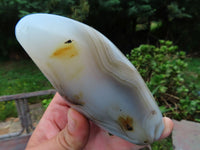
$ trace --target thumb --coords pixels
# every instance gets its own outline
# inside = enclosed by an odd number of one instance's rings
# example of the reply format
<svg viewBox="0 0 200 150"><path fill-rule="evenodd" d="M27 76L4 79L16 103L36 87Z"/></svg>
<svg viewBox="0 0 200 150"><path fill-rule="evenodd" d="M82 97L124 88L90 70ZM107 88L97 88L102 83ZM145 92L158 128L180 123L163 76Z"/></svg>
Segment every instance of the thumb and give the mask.
<svg viewBox="0 0 200 150"><path fill-rule="evenodd" d="M74 150L79 150L84 148L88 140L89 136L89 123L87 119L82 115L73 109L69 109L68 114L68 123L66 127L59 133L56 139L57 145L58 143L61 148L61 149Z"/></svg>
<svg viewBox="0 0 200 150"><path fill-rule="evenodd" d="M82 115L73 109L71 107L68 112L68 122L65 128L55 136L52 138L38 145L27 150L69 150L80 150L84 148L87 143L89 136L89 123L87 119Z"/></svg>

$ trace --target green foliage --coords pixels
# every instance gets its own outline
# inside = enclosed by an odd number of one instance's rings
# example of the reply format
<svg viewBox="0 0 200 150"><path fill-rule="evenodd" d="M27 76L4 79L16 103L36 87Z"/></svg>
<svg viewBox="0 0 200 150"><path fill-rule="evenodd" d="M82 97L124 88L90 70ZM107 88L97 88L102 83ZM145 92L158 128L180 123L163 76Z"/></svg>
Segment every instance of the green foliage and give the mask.
<svg viewBox="0 0 200 150"><path fill-rule="evenodd" d="M158 30L162 25L162 21L152 21L150 27L150 31L153 31L151 32Z"/></svg>
<svg viewBox="0 0 200 150"><path fill-rule="evenodd" d="M7 102L1 102L0 105L0 121L4 121L6 118L11 117L17 117L17 112L16 108L15 103L14 101L11 101Z"/></svg>
<svg viewBox="0 0 200 150"><path fill-rule="evenodd" d="M31 13L51 13L69 17L86 23L94 27L99 30L115 43L125 54L133 47L135 47L142 43L150 42L151 43L155 43L157 39L169 39L175 42L185 50L195 51L199 52L199 43L198 39L200 32L200 19L199 14L200 12L199 1L193 1L192 3L187 0L178 1L176 0L172 2L165 0L164 1L156 0L152 1L148 0L125 0L127 1L121 0L36 0L38 1L30 0L0 0L0 18L1 16L0 25L0 57L6 58L18 55L22 53L22 49L17 42L14 35L14 29L17 22L21 17Z"/></svg>
<svg viewBox="0 0 200 150"><path fill-rule="evenodd" d="M10 11L15 11L15 15L15 17L20 18L31 13L52 13L66 16L73 15L73 12L78 10L81 11L81 9L84 13L84 11L88 11L88 7L87 6L88 4L86 0L74 1L76 0L36 0L38 1L30 0L1 0L0 7L2 11L0 11L0 14L5 14L9 11L7 9L12 10ZM13 12L11 12L11 14L7 14L7 15L11 15ZM83 9L81 8L84 7Z"/></svg>
<svg viewBox="0 0 200 150"><path fill-rule="evenodd" d="M89 10L89 6L87 0L82 0L78 1L72 0L36 0L38 1L30 0L1 0L0 3L0 19L1 17L0 24L0 59L1 57L8 58L6 57L14 58L11 56L15 55L19 55L20 53L21 48L17 42L14 35L15 31L14 32L15 26L16 24L19 19L24 16L33 13L49 13L56 14L69 17L72 18L82 21L87 17Z"/></svg>
<svg viewBox="0 0 200 150"><path fill-rule="evenodd" d="M0 95L9 95L21 93L37 91L42 90L46 90L52 88L51 84L48 81L41 72L34 64L32 61L28 60L23 60L25 61L6 62L1 62L0 65L0 77L1 75L0 82L1 83L0 90Z"/></svg>
<svg viewBox="0 0 200 150"><path fill-rule="evenodd" d="M35 65L34 65L32 61L28 60L25 61L5 62L1 62L0 65L0 84L1 82L0 91L0 96L7 95L17 94L20 93L31 92L35 91L51 89L52 87L48 81ZM9 102L1 102L0 105L0 120L4 120L8 117L16 117L17 113L14 100ZM41 99L46 99L50 97L48 96L44 96L42 97L36 97L29 99L29 103L34 103Z"/></svg>
<svg viewBox="0 0 200 150"><path fill-rule="evenodd" d="M71 7L72 13L70 17L76 20L83 22L85 20L86 20L87 15L88 17L89 10L90 8L87 0L80 0L80 4L76 5Z"/></svg>
<svg viewBox="0 0 200 150"><path fill-rule="evenodd" d="M87 23L93 26L99 30L103 33L110 39L125 53L127 53L126 49L131 49L129 48L135 47L142 43L155 43L157 39L168 39L178 43L179 46L186 51L199 51L198 42L198 36L200 33L199 24L200 26L200 16L199 18L200 8L197 7L200 3L199 1L193 1L192 3L186 0L180 1L171 1L163 0L165 1L156 0L152 1L148 0L142 0L138 1L134 0L125 0L127 1L119 0L88 0L90 8L88 16L85 21ZM152 28L152 24L157 26L156 27ZM189 7L192 5L194 7Z"/></svg>
<svg viewBox="0 0 200 150"><path fill-rule="evenodd" d="M181 119L188 119L193 120L198 119L200 109L199 104L200 104L200 100L197 94L197 89L194 83L186 84L184 76L185 72L184 72L188 65L185 61L185 52L181 51L178 51L178 46L173 45L171 41L160 40L160 45L157 47L153 45L141 45L137 48L134 48L128 56L128 58L138 70L155 97L158 101L162 112L163 113L174 115L173 118Z"/></svg>
<svg viewBox="0 0 200 150"><path fill-rule="evenodd" d="M190 100L189 97L186 97L186 99L180 99L180 109L182 112L183 116L187 117L188 116L194 115L196 111L199 111L200 109L200 100L196 99ZM197 116L193 119L196 121L198 121L198 120L200 116Z"/></svg>
<svg viewBox="0 0 200 150"><path fill-rule="evenodd" d="M152 7L149 0L142 0L138 1L130 1L128 2L129 6L128 14L131 16L140 17L149 17L153 15L155 11Z"/></svg>
<svg viewBox="0 0 200 150"><path fill-rule="evenodd" d="M185 10L184 6L183 8L179 8L179 6L177 2L171 2L167 7L169 11L169 20L171 21L176 18L181 18L179 19L184 18L192 18L192 16L191 15L184 12Z"/></svg>
<svg viewBox="0 0 200 150"><path fill-rule="evenodd" d="M173 150L173 147L172 140L171 136L165 139L163 139L159 141L154 142L151 146L152 150Z"/></svg>
<svg viewBox="0 0 200 150"><path fill-rule="evenodd" d="M193 83L197 83L195 85L199 90L200 88L200 58L187 58L186 61L188 64L188 66L184 73L184 77L186 80L187 84Z"/></svg>
<svg viewBox="0 0 200 150"><path fill-rule="evenodd" d="M185 52L177 52L175 51L179 48L177 46L173 46L171 41L160 41L161 44L160 47L156 47L152 45L141 45L140 47L136 48L131 51L131 55L128 57L129 59L136 67L141 74L144 79L155 96L157 97L164 93L168 92L176 92L172 94L178 93L182 94L182 91L186 90L188 90L183 87L178 87L174 85L176 85L180 86L183 82L184 81L182 73L183 69L188 65L182 60L185 56ZM170 87L167 86L170 85Z"/></svg>
<svg viewBox="0 0 200 150"><path fill-rule="evenodd" d="M50 103L52 99L52 98L48 99L44 99L42 102L42 106L46 109Z"/></svg>
<svg viewBox="0 0 200 150"><path fill-rule="evenodd" d="M90 8L88 16L85 21L88 24L94 27L104 34L120 48L125 53L127 53L129 48L135 47L134 45L139 43L140 40L141 42L141 36L143 35L138 36L134 33L136 32L136 27L138 24L142 24L142 26L145 26L145 31L149 26L149 20L148 22L149 17L152 17L155 11L152 7L150 3L150 1L146 0L137 1L129 0L125 1L121 0L88 0Z"/></svg>

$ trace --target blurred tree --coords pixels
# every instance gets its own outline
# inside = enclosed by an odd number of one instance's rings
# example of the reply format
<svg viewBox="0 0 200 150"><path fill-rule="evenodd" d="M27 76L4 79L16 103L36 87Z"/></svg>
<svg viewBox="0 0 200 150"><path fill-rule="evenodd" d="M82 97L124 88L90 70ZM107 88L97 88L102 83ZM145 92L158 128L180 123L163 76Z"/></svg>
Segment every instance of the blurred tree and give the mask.
<svg viewBox="0 0 200 150"><path fill-rule="evenodd" d="M139 45L141 43L139 38L143 36L138 36L136 31L137 31L136 25L139 23L143 23L148 25L148 21L150 17L154 14L154 10L151 6L148 0L95 0L88 0L90 7L89 15L87 19L87 23L96 28L103 33L109 38L122 50L126 53L127 52L135 45ZM141 34L143 33L138 33Z"/></svg>
<svg viewBox="0 0 200 150"><path fill-rule="evenodd" d="M199 18L195 17L196 15L200 13L200 12L199 8L194 8L196 7L195 5L199 6L200 2L200 1L194 0L185 0L179 1L181 0L170 1L164 0L166 1L163 1L152 3L152 7L156 9L155 15L153 16L152 20L154 20L158 22L161 22L161 25L155 30L150 33L151 37L149 38L163 39L175 41L173 42L178 45L184 50L190 52L194 51L198 51L199 48L194 44L197 40L196 39L196 34L200 34L200 30L199 29L195 31L194 30L198 28L200 22ZM195 25L192 23L194 22L198 23ZM195 7L192 6L194 5Z"/></svg>
<svg viewBox="0 0 200 150"><path fill-rule="evenodd" d="M200 6L200 1L198 0L186 0L182 1L181 0L177 1L177 4L181 10L189 15L190 16L180 17L175 19L171 21L171 23L168 30L172 32L174 37L172 38L171 39L182 47L183 49L188 51L189 52L200 52L199 48L199 44L200 26L200 9L199 4Z"/></svg>
<svg viewBox="0 0 200 150"><path fill-rule="evenodd" d="M1 16L0 25L0 56L16 56L16 50L20 49L14 37L14 27L18 20L25 15L38 12L43 13L51 13L69 17L86 23L92 26L107 36L112 41L125 53L129 52L133 47L137 47L141 44L156 44L160 39L171 40L182 49L191 52L199 52L199 43L198 39L200 32L200 1L196 0L175 0L171 1L167 0L36 0L0 0L0 18Z"/></svg>
<svg viewBox="0 0 200 150"><path fill-rule="evenodd" d="M199 7L200 1L196 0L174 0L172 1L164 0L103 0L88 0L90 7L89 16L87 19L87 23L95 27L102 32L107 36L122 50L126 53L132 48L137 46L143 43L150 43L155 44L161 39L172 40L176 44L180 45L181 48L185 50L196 51L198 50L198 41L196 37L200 34L199 22L200 24L199 15L200 14ZM153 27L154 30L152 30L152 25Z"/></svg>
<svg viewBox="0 0 200 150"><path fill-rule="evenodd" d="M5 0L1 0L0 3L0 19L1 17L0 24L0 56L4 56L2 57L8 56L10 49L16 48L15 47L15 41L13 39L14 30L11 29L13 29L15 25L12 23L17 21L17 9L14 1Z"/></svg>
<svg viewBox="0 0 200 150"><path fill-rule="evenodd" d="M20 50L22 51L20 47L15 38L14 33L15 26L18 20L22 17L31 13L51 13L69 17L82 21L86 18L87 15L89 10L89 6L86 0L82 0L78 1L74 0L36 0L38 1L32 0L0 0L0 19L1 17L0 24L0 57L4 57L5 58L9 57L13 59L18 59L19 55L18 51Z"/></svg>

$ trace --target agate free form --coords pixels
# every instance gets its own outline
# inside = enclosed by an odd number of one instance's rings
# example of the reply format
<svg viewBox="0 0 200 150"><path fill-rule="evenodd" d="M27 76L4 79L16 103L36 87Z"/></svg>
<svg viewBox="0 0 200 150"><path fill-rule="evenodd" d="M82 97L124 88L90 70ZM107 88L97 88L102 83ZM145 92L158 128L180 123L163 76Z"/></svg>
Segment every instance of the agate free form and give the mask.
<svg viewBox="0 0 200 150"><path fill-rule="evenodd" d="M142 145L151 143L156 140L158 140L162 133L164 126L162 119L162 115L152 95L137 70L110 40L93 28L74 20L60 16L48 14L33 14L24 17L17 23L15 32L17 39L28 54L55 88L67 101L69 105L86 116L96 124L110 133L133 143Z"/></svg>

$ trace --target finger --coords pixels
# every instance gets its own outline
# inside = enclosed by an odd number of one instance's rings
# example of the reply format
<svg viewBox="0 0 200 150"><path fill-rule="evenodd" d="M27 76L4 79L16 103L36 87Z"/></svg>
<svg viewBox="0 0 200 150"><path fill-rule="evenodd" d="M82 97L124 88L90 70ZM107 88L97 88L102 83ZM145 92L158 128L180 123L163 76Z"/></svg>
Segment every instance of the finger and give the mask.
<svg viewBox="0 0 200 150"><path fill-rule="evenodd" d="M82 115L73 109L69 109L68 116L68 123L67 128L64 129L62 133L61 131L60 141L63 142L64 146L64 148L69 147L69 149L77 150L82 149L86 144L88 140L89 136L89 121ZM67 136L66 134L67 132Z"/></svg>
<svg viewBox="0 0 200 150"><path fill-rule="evenodd" d="M65 128L59 133L54 137L39 145L31 148L27 150L45 150L43 149L53 150L57 149L62 150L80 150L84 148L88 140L89 134L89 123L87 119L82 115L73 109L70 108L68 112L68 122Z"/></svg>
<svg viewBox="0 0 200 150"><path fill-rule="evenodd" d="M65 128L68 119L67 116L69 108L64 99L63 99L57 92L46 110L43 115L43 116L34 131L28 142L27 147L31 147L35 145L41 144L43 142L52 138L58 134L61 130Z"/></svg>
<svg viewBox="0 0 200 150"><path fill-rule="evenodd" d="M161 139L163 139L169 136L171 133L173 129L173 125L174 127L172 120L171 119L167 117L163 117L164 126L165 126L164 130L160 138Z"/></svg>

